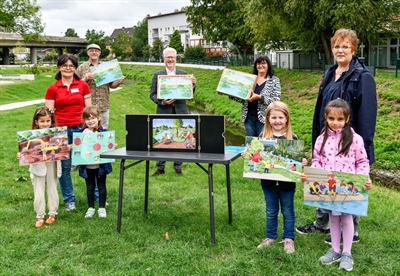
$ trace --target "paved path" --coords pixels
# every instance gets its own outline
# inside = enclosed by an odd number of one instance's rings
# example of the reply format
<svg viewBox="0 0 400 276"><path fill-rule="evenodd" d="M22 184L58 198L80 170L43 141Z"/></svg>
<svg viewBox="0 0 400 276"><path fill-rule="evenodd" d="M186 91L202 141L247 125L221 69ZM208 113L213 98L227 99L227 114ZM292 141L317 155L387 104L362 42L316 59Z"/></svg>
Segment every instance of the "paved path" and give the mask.
<svg viewBox="0 0 400 276"><path fill-rule="evenodd" d="M14 109L18 108L37 104L42 103L44 103L44 99L41 99L37 100L33 100L24 102L20 102L2 105L0 105L0 111L2 111ZM215 66L196 64L182 64L180 63L176 65L179 67L198 68L205 69L218 70L222 70L226 67L222 66ZM152 63L144 62L119 62L122 64L135 64L140 65L159 66L163 66L166 64L162 63L156 63L150 62ZM111 89L111 91L115 91L121 89L120 87L119 87L115 89ZM11 82L6 82L8 83L3 83L6 84Z"/></svg>

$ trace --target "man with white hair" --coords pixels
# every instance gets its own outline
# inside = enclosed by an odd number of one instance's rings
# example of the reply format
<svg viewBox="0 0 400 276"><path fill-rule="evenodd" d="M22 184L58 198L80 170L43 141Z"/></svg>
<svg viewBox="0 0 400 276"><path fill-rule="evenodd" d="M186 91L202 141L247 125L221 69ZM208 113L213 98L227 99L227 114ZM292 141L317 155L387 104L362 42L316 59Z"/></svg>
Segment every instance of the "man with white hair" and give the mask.
<svg viewBox="0 0 400 276"><path fill-rule="evenodd" d="M188 109L186 104L186 100L170 99L157 99L157 91L158 75L186 75L187 73L182 70L176 69L176 59L177 53L174 48L166 48L163 52L164 62L167 68L155 72L153 76L151 89L150 93L150 97L153 102L157 105L156 114L188 114ZM165 173L165 161L157 161L157 171L151 176L157 176ZM182 175L182 162L174 162L174 168L177 175ZM192 74L193 92L196 87L196 79Z"/></svg>

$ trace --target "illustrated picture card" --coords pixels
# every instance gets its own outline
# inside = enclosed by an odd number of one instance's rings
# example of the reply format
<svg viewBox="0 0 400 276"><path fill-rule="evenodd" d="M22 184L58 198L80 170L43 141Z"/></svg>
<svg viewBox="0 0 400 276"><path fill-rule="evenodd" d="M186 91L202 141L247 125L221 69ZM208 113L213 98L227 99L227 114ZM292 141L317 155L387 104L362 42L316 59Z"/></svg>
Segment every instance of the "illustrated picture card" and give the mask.
<svg viewBox="0 0 400 276"><path fill-rule="evenodd" d="M115 131L108 131L104 132L84 133L73 133L73 140L72 165L78 165L99 164L106 163L115 162L115 159L100 158L101 154L115 149Z"/></svg>
<svg viewBox="0 0 400 276"><path fill-rule="evenodd" d="M17 132L18 140L18 147L20 155L19 164L21 165L27 165L46 162L51 162L57 160L65 160L70 158L68 146L67 127L58 127L54 128L27 130Z"/></svg>
<svg viewBox="0 0 400 276"><path fill-rule="evenodd" d="M316 168L305 167L303 172L307 175L307 180L304 184L304 204L311 206L348 214L367 216L368 204L368 191L363 184L369 179L368 175L353 174L327 170Z"/></svg>
<svg viewBox="0 0 400 276"><path fill-rule="evenodd" d="M193 87L191 75L158 75L157 95L157 99L193 99Z"/></svg>
<svg viewBox="0 0 400 276"><path fill-rule="evenodd" d="M263 139L256 137L246 136L245 144L243 176L247 178L267 179L271 180L295 182L299 180L302 172L302 161L304 154L304 141L300 140L272 139Z"/></svg>
<svg viewBox="0 0 400 276"><path fill-rule="evenodd" d="M242 99L248 99L256 83L257 75L242 72L225 68L222 74L217 88L217 92L225 94Z"/></svg>
<svg viewBox="0 0 400 276"><path fill-rule="evenodd" d="M94 66L90 66L90 70L94 75L94 79L97 87L105 84L110 83L123 77L122 71L119 64L117 59L114 59L107 62L103 62L98 65Z"/></svg>
<svg viewBox="0 0 400 276"><path fill-rule="evenodd" d="M196 129L197 125L195 119L189 118L184 119L182 118L164 118L156 119L156 118L152 120L152 145L153 149L196 149Z"/></svg>

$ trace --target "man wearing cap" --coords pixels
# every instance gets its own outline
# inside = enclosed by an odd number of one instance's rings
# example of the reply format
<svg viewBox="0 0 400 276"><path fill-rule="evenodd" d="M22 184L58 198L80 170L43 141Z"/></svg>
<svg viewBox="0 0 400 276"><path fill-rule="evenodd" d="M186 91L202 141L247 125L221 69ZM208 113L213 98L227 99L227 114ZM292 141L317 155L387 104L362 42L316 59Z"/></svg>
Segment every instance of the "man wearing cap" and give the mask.
<svg viewBox="0 0 400 276"><path fill-rule="evenodd" d="M89 44L87 47L87 54L89 57L89 61L85 62L78 67L76 74L83 80L87 82L91 90L92 104L94 106L100 111L102 120L101 119L101 123L103 128L108 129L109 118L110 102L109 100L110 88L114 89L124 82L125 77L110 83L102 85L97 87L94 79L94 75L90 69L91 66L95 66L101 63L100 60L101 49L99 45L95 44Z"/></svg>
<svg viewBox="0 0 400 276"><path fill-rule="evenodd" d="M151 89L150 94L150 99L157 105L156 114L188 114L188 109L186 104L186 100L178 99L157 99L157 95L158 75L186 75L187 73L182 70L176 69L176 57L177 53L174 48L167 48L163 50L164 62L167 68L155 72L153 76ZM151 176L157 176L165 173L165 161L157 161L157 171ZM182 162L174 162L174 168L177 175L182 175ZM193 92L195 91L196 85L196 79L192 74L191 76L193 87Z"/></svg>

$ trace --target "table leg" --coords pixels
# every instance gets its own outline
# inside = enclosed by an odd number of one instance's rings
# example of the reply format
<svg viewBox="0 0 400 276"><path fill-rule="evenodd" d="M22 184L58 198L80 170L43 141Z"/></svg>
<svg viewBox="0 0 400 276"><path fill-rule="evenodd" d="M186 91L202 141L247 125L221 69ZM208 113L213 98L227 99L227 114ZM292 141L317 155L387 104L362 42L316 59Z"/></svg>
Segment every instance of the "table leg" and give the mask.
<svg viewBox="0 0 400 276"><path fill-rule="evenodd" d="M215 234L214 215L214 203L213 184L213 179L212 168L212 164L209 164L208 169L209 190L209 195L210 215L210 222L211 240L211 244L214 245L215 245Z"/></svg>
<svg viewBox="0 0 400 276"><path fill-rule="evenodd" d="M145 182L145 199L144 210L146 214L148 211L148 195L149 179L149 165L150 161L146 161L146 165Z"/></svg>
<svg viewBox="0 0 400 276"><path fill-rule="evenodd" d="M228 206L228 210L229 224L232 224L232 208L231 193L230 176L230 168L229 164L224 166L226 166L226 178L227 192Z"/></svg>
<svg viewBox="0 0 400 276"><path fill-rule="evenodd" d="M117 226L117 232L120 233L121 227L122 209L123 191L124 173L124 169L125 159L121 159L120 168L120 178L119 188L118 207Z"/></svg>

